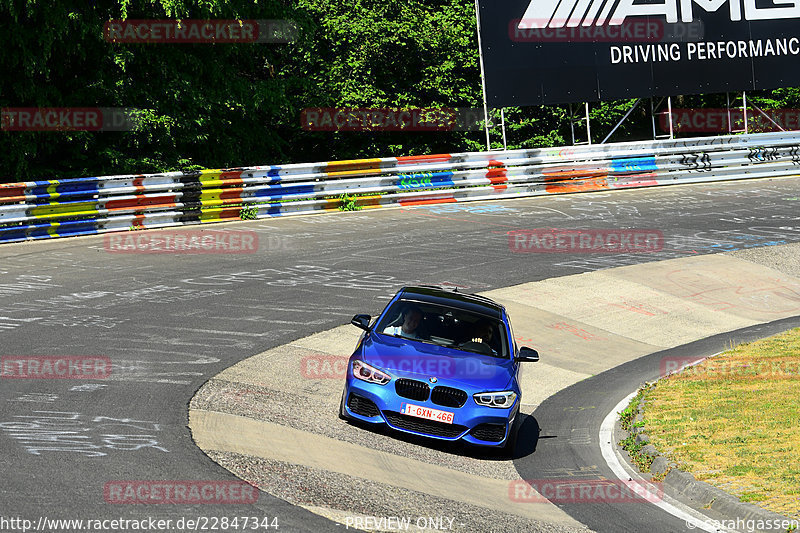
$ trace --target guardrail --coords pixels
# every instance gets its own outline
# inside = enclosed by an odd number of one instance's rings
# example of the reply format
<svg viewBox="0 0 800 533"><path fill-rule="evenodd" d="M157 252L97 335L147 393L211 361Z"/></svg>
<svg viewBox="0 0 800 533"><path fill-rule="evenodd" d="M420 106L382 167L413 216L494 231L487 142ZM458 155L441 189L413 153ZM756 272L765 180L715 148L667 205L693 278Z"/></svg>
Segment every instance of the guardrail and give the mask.
<svg viewBox="0 0 800 533"><path fill-rule="evenodd" d="M255 210L258 218L336 210L342 205L341 194L356 195L355 202L364 208L506 198L686 183L800 175L800 134L783 132L763 134L495 152L464 153L211 170L143 175L126 175L0 184L0 243L27 240L184 225L240 219L243 209Z"/></svg>

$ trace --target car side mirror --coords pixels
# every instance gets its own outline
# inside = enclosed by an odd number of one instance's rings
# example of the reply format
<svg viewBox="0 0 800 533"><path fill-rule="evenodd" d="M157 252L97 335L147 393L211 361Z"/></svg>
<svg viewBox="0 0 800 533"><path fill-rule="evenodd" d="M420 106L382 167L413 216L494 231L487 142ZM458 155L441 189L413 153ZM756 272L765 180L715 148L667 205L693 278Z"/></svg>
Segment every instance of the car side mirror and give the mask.
<svg viewBox="0 0 800 533"><path fill-rule="evenodd" d="M525 347L520 347L517 355L516 360L520 362L539 362L539 355L537 351L531 348Z"/></svg>
<svg viewBox="0 0 800 533"><path fill-rule="evenodd" d="M370 330L369 324L372 316L365 314L356 314L351 320L351 324L356 326L366 331Z"/></svg>

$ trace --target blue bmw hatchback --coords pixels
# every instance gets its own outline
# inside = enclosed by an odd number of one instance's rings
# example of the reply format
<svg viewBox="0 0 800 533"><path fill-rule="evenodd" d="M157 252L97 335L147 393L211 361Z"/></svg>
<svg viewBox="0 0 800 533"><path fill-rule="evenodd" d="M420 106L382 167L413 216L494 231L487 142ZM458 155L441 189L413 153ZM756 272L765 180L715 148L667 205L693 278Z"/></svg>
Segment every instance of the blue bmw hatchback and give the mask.
<svg viewBox="0 0 800 533"><path fill-rule="evenodd" d="M520 362L538 362L537 351L525 347L517 348L505 307L487 298L433 287L424 286L402 288L374 321L369 315L356 315L351 322L364 331L349 361L345 386L340 407L340 418L375 424L384 424L395 430L436 439L452 441L462 440L474 445L500 448L512 454L515 445L519 408L522 395L518 378Z"/></svg>

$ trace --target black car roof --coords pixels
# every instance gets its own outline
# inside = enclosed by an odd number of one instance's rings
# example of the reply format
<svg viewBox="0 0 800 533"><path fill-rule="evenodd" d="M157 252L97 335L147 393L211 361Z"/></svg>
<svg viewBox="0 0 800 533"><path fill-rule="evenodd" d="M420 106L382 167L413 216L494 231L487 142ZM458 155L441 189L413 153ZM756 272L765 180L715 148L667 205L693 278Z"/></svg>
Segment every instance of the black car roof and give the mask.
<svg viewBox="0 0 800 533"><path fill-rule="evenodd" d="M498 319L502 319L504 307L491 299L482 296L465 293L461 293L433 286L409 286L401 289L402 297L408 299L448 306L460 308L489 316Z"/></svg>

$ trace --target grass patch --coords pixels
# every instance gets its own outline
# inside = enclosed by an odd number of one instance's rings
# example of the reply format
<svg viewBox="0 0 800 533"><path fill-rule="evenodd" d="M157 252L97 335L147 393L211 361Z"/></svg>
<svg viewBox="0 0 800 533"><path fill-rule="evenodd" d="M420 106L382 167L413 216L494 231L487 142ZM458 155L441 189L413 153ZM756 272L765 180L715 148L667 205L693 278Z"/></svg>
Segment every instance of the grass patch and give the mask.
<svg viewBox="0 0 800 533"><path fill-rule="evenodd" d="M634 425L634 421L639 411L639 407L645 393L646 389L642 387L624 410L620 412L620 421L622 429L629 432L633 426L640 427L638 423Z"/></svg>
<svg viewBox="0 0 800 533"><path fill-rule="evenodd" d="M641 452L643 445L640 443L636 443L635 436L631 435L619 442L619 445L628 452L632 462L639 468L640 472L648 472L655 458L655 456Z"/></svg>
<svg viewBox="0 0 800 533"><path fill-rule="evenodd" d="M710 483L749 502L754 502L765 508L795 518L800 518L800 385L800 327L779 335L737 347L685 371L662 380L647 393L644 411L646 431L655 447L697 478Z"/></svg>

